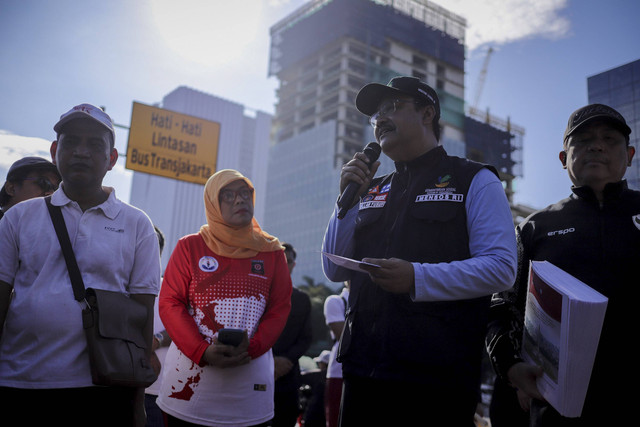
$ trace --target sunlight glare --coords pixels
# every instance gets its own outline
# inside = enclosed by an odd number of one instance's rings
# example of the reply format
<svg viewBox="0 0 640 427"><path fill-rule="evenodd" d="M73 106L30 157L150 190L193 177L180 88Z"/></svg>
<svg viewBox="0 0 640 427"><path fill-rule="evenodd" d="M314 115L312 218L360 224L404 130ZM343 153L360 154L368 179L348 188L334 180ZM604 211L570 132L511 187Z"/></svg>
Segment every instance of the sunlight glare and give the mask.
<svg viewBox="0 0 640 427"><path fill-rule="evenodd" d="M263 2L259 0L188 0L179 2L170 0L156 0L151 3L153 19L166 45L173 51L186 60L209 67L230 64L237 61L244 56L250 55L249 49L252 43L259 37L260 23Z"/></svg>

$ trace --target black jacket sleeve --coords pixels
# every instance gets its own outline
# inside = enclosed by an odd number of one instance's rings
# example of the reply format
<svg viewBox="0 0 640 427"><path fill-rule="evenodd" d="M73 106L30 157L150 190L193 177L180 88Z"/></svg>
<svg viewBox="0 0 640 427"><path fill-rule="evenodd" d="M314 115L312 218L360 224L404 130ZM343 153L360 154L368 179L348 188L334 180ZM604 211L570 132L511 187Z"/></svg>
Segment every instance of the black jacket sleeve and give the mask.
<svg viewBox="0 0 640 427"><path fill-rule="evenodd" d="M530 260L526 253L523 232L518 225L516 232L518 255L518 264L515 284L511 289L493 295L490 308L488 330L485 342L487 351L496 374L508 383L507 372L515 363L521 361L520 352L523 330L525 307L528 283L528 277Z"/></svg>

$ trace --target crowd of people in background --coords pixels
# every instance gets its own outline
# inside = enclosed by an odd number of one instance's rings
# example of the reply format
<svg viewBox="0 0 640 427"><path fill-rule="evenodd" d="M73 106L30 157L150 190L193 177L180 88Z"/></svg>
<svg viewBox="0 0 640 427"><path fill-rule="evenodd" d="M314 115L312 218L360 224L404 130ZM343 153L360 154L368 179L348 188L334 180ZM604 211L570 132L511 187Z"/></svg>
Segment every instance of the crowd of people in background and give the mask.
<svg viewBox="0 0 640 427"><path fill-rule="evenodd" d="M61 424L151 427L202 426L344 427L414 425L457 427L489 425L496 427L622 425L634 417L633 395L625 385L636 383L639 375L622 360L629 348L628 334L639 324L632 313L638 292L636 266L640 258L640 191L629 189L623 177L636 152L628 138L632 131L619 111L600 103L584 106L571 113L560 147L559 160L572 182L571 195L515 224L496 168L447 154L441 143L441 108L437 91L416 77L397 76L386 84L368 83L356 94L355 105L373 127L379 150L359 152L341 168L338 199L319 249L357 261L352 265L321 258L326 278L344 286L324 301L323 314L332 343L313 358L315 369L300 368L313 340L311 299L290 280L297 256L294 246L263 230L254 217L255 189L250 179L234 169L220 169L209 178L203 190L205 225L178 240L162 275L160 257L166 237L146 213L117 199L114 189L103 185L104 176L118 161L113 124L106 112L90 104L79 104L63 114L53 128L57 136L51 146L51 160L27 156L11 165L0 193L0 398L27 425ZM522 358L523 325L530 261L550 261L608 298L607 310L582 415L566 418L547 402L537 385L545 371ZM147 359L158 379L147 387L108 386L96 384L83 330L83 306L74 299L69 273L47 206L60 208L86 286L125 294L146 308L145 346ZM482 361L488 356L495 374L489 417L478 417ZM395 171L377 177L380 151L395 163Z"/></svg>

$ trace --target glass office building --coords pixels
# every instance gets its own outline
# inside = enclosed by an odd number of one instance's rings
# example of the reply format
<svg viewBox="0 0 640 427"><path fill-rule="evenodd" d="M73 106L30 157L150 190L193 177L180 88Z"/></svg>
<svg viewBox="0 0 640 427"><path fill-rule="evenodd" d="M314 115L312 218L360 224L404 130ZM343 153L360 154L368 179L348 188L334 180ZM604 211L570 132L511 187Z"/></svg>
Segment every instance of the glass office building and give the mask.
<svg viewBox="0 0 640 427"><path fill-rule="evenodd" d="M640 147L640 59L587 78L589 103L599 103L608 105L614 108L622 114L632 131L629 142L636 148L637 153ZM640 164L637 154L632 164L627 170L625 177L628 182L630 188L640 190Z"/></svg>

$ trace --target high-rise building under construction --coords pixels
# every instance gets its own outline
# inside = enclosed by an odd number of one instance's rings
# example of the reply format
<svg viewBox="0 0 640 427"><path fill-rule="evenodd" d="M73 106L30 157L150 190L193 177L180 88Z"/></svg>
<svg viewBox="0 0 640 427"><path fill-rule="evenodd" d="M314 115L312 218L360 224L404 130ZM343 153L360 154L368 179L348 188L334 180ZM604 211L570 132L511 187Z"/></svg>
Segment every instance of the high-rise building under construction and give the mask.
<svg viewBox="0 0 640 427"><path fill-rule="evenodd" d="M355 96L360 88L370 82L387 83L394 75L416 76L437 90L440 99L442 134L440 142L450 155L466 157L464 86L465 36L466 20L430 1L422 0L312 0L272 26L269 74L278 78L277 100L272 130L264 227L282 240L291 242L300 254L293 274L294 284L305 283L304 275L315 282L326 281L322 273L319 252L325 227L337 199L340 167L374 138L366 117L355 109ZM500 158L511 157L511 132L504 128L498 141L487 133L488 139L502 151ZM390 171L394 166L383 154L380 173ZM513 162L507 161L501 171L506 174L513 174Z"/></svg>
<svg viewBox="0 0 640 427"><path fill-rule="evenodd" d="M367 122L365 117L356 110L354 103L356 92L370 81L387 82L396 75L406 75L418 77L437 90L440 97L444 129L443 142L455 151L462 150L464 111L464 49L465 19L425 0L313 0L271 27L271 45L269 73L279 79L273 137L277 143L289 139L313 127L330 120L336 120L336 163L341 164L349 160L356 151L360 151L367 138Z"/></svg>

